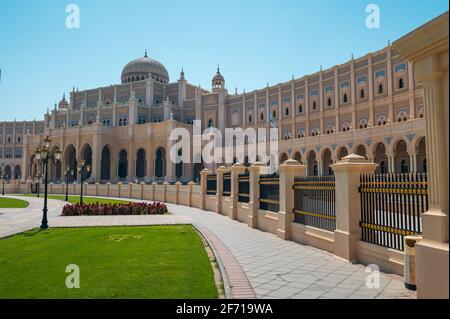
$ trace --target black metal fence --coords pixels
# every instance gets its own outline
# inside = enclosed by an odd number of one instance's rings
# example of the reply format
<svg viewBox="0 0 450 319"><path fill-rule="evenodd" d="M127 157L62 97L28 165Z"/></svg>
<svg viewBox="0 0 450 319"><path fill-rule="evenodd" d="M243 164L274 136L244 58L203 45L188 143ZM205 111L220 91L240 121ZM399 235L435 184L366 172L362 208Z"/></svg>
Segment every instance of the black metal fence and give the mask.
<svg viewBox="0 0 450 319"><path fill-rule="evenodd" d="M231 194L231 173L224 173L223 176L223 196L225 196L229 197Z"/></svg>
<svg viewBox="0 0 450 319"><path fill-rule="evenodd" d="M423 173L410 173L408 174L374 174L362 175L359 189L361 201L361 219L360 223L362 240L374 244L399 250L404 250L403 236L416 235L422 233L421 214L427 211L428 207L428 188L427 175Z"/></svg>
<svg viewBox="0 0 450 319"><path fill-rule="evenodd" d="M206 186L206 190L207 194L212 195L216 195L217 191L217 175L213 174L206 176L207 185Z"/></svg>
<svg viewBox="0 0 450 319"><path fill-rule="evenodd" d="M260 199L259 197L260 205L260 209L266 210L274 212L279 212L279 177L275 172L274 174L264 175L260 175L259 187L260 193Z"/></svg>
<svg viewBox="0 0 450 319"><path fill-rule="evenodd" d="M335 176L310 176L306 177L296 177L293 188L294 188L294 220L295 222L326 230L333 231L336 229L336 211L335 180Z"/></svg>
<svg viewBox="0 0 450 319"><path fill-rule="evenodd" d="M238 201L244 203L248 203L250 198L250 178L248 170L243 174L238 175Z"/></svg>

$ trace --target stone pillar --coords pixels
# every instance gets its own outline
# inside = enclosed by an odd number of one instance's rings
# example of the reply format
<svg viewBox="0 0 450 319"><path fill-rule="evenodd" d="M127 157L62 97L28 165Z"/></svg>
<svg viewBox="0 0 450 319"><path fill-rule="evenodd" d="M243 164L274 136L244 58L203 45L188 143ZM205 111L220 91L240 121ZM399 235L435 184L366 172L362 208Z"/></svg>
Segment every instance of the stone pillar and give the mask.
<svg viewBox="0 0 450 319"><path fill-rule="evenodd" d="M177 181L175 184L176 195L175 200L175 204L179 204L179 194L181 183L182 182Z"/></svg>
<svg viewBox="0 0 450 319"><path fill-rule="evenodd" d="M217 175L216 186L216 211L218 214L222 214L222 208L223 188L223 174L230 170L228 169L224 166L220 166L216 171Z"/></svg>
<svg viewBox="0 0 450 319"><path fill-rule="evenodd" d="M163 187L163 202L166 203L167 201L167 187L169 184L166 180L165 183L164 181L162 185Z"/></svg>
<svg viewBox="0 0 450 319"><path fill-rule="evenodd" d="M267 166L260 162L256 162L249 168L250 176L250 184L249 182L250 190L249 208L248 215L248 226L254 228L258 228L258 220L259 198L259 185L260 171L263 167Z"/></svg>
<svg viewBox="0 0 450 319"><path fill-rule="evenodd" d="M196 184L192 181L191 180L188 184L188 200L187 205L188 207L192 207L192 195L193 185L194 185Z"/></svg>
<svg viewBox="0 0 450 319"><path fill-rule="evenodd" d="M201 177L200 178L200 209L205 210L206 200L207 195L206 192L207 186L207 182L206 180L208 175L212 174L212 173L209 169L205 168L200 173Z"/></svg>
<svg viewBox="0 0 450 319"><path fill-rule="evenodd" d="M239 186L238 179L239 175L244 173L246 169L246 167L239 163L237 163L232 166L231 171L231 193L230 197L231 203L231 215L232 219L236 220L238 211L237 212L237 207L239 195L238 194L239 190Z"/></svg>
<svg viewBox="0 0 450 319"><path fill-rule="evenodd" d="M306 165L301 164L295 160L289 159L279 166L279 172L280 176L279 183L280 203L278 215L278 224L277 235L279 238L287 240L291 239L291 224L294 219L294 190L293 188L295 176L304 176L306 168Z"/></svg>
<svg viewBox="0 0 450 319"><path fill-rule="evenodd" d="M353 261L356 257L357 243L360 238L360 228L359 223L361 215L361 204L359 192L360 178L360 174L366 174L373 173L378 165L370 162L363 157L355 154L351 154L331 166L335 173L336 185L336 229L334 233L335 245L335 254L349 261Z"/></svg>

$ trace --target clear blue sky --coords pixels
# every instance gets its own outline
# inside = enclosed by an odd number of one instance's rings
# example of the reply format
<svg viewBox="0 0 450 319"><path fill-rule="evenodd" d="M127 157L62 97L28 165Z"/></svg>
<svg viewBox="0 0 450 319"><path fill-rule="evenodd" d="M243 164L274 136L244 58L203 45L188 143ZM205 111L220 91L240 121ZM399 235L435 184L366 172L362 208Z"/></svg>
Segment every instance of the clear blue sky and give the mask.
<svg viewBox="0 0 450 319"><path fill-rule="evenodd" d="M44 0L38 1L0 0L0 66L2 73L0 88L0 120L23 120L42 119L46 109L50 107L74 86L81 90L118 83L123 66L130 60L142 56L147 47L149 56L163 63L168 70L172 82L176 80L183 66L188 81L209 89L211 79L218 63L226 80L229 91L234 93L234 88L251 90L289 80L293 74L297 77L317 71L321 64L325 68L348 61L352 53L357 57L384 47L389 39L393 41L431 19L448 10L448 2L444 0L413 1L409 0L321 0L310 1L240 0L215 1L207 0L133 0L123 1L101 0ZM371 3L377 3L381 10L381 29L369 29L365 28L366 6ZM79 5L81 13L81 29L67 29L65 6L71 3Z"/></svg>

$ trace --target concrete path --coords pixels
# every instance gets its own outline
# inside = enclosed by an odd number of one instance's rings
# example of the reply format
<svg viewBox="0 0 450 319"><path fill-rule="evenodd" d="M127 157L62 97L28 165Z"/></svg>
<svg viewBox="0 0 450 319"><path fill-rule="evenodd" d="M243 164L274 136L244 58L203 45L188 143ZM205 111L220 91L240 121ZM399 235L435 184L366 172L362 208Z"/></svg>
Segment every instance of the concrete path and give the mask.
<svg viewBox="0 0 450 319"><path fill-rule="evenodd" d="M401 276L379 273L379 287L370 288L365 285L369 274L364 265L354 265L342 260L327 252L308 246L279 239L275 235L250 228L246 225L230 219L224 216L190 207L168 204L169 211L174 215L162 216L109 216L57 217L64 203L53 199L50 204L49 217L50 227L100 226L113 225L152 225L157 223L193 223L211 243L215 252L219 257L225 270L225 279L229 281L232 290L236 284L235 297L249 298L253 295L259 298L298 298L302 299L323 298L355 298L359 299L376 298L416 298L416 294L404 288ZM13 233L39 226L40 219L38 207L42 200L31 198L29 208L7 212L0 208L0 237L5 233Z"/></svg>

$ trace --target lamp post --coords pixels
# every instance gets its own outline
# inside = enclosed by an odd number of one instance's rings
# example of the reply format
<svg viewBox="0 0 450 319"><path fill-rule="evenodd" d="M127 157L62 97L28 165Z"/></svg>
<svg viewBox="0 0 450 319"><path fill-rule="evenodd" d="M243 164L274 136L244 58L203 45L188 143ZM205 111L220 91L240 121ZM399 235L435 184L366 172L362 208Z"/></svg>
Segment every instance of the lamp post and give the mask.
<svg viewBox="0 0 450 319"><path fill-rule="evenodd" d="M80 165L78 167L78 172L80 175L81 188L80 193L80 204L83 204L83 183L88 179L84 180L83 177L84 172L85 172L89 173L91 170L91 166L88 164L86 164L85 160L82 160Z"/></svg>
<svg viewBox="0 0 450 319"><path fill-rule="evenodd" d="M65 195L65 200L67 203L68 199L68 190L69 176L73 175L73 171L69 168L71 167L66 167L65 172L64 172L66 184Z"/></svg>
<svg viewBox="0 0 450 319"><path fill-rule="evenodd" d="M36 189L37 197L40 197L40 180L41 176L40 172L38 172L35 177L36 181Z"/></svg>
<svg viewBox="0 0 450 319"><path fill-rule="evenodd" d="M42 230L48 229L47 211L48 211L47 205L48 193L48 165L50 160L56 165L61 159L61 152L58 147L55 151L50 151L50 144L51 140L48 136L44 139L44 143L34 152L39 165L43 167L44 173L44 199L43 216L40 228Z"/></svg>
<svg viewBox="0 0 450 319"><path fill-rule="evenodd" d="M0 170L0 172L3 172L3 175L1 176L2 180L2 196L6 195L5 194L5 180L6 176L4 172L2 171L4 170Z"/></svg>

